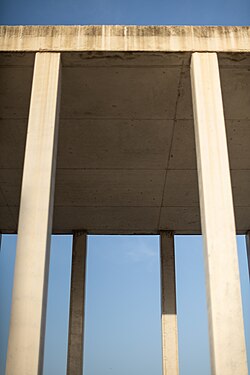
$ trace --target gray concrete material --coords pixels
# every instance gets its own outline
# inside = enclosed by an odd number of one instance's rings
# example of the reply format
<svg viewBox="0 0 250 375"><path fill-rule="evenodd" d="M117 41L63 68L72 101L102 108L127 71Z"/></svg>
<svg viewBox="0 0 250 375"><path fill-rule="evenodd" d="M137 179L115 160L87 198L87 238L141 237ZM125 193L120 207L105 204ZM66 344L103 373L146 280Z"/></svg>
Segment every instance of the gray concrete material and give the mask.
<svg viewBox="0 0 250 375"><path fill-rule="evenodd" d="M191 74L196 146L200 201L201 220L204 243L204 252L207 290L211 364L212 374L217 375L225 375L248 374L244 330L240 284L237 248L236 242L234 212L233 205L224 117L217 55L213 53L193 53L191 63Z"/></svg>
<svg viewBox="0 0 250 375"><path fill-rule="evenodd" d="M244 119L242 120L226 120L226 125L228 145L229 153L230 167L234 170L250 170L250 150L248 142L250 135L250 119L246 120Z"/></svg>
<svg viewBox="0 0 250 375"><path fill-rule="evenodd" d="M6 201L4 195L0 189L0 207L3 207L6 203Z"/></svg>
<svg viewBox="0 0 250 375"><path fill-rule="evenodd" d="M68 343L67 366L67 375L82 375L83 371L83 358L84 336L84 323L85 301L85 290L86 268L87 246L87 237L85 232L81 231L74 232L73 239L71 274L70 304L69 323Z"/></svg>
<svg viewBox="0 0 250 375"><path fill-rule="evenodd" d="M1 26L0 31L0 50L9 51L108 51L165 51L169 52L180 51L229 51L242 52L250 51L250 27L224 26L129 26L114 26L104 25L102 26Z"/></svg>
<svg viewBox="0 0 250 375"><path fill-rule="evenodd" d="M42 374L44 345L49 260L50 240L52 225L55 173L58 127L60 79L60 53L37 53L35 63L31 98L23 175L16 256L11 315L6 370L6 375L27 375Z"/></svg>
<svg viewBox="0 0 250 375"><path fill-rule="evenodd" d="M246 248L247 258L248 264L249 280L250 278L250 232L248 231L246 235Z"/></svg>
<svg viewBox="0 0 250 375"><path fill-rule="evenodd" d="M166 183L164 191L164 195L162 205L169 207L199 207L198 185L197 172L196 170L173 170L169 169L167 172Z"/></svg>
<svg viewBox="0 0 250 375"><path fill-rule="evenodd" d="M241 228L241 231L237 233L242 234L246 234L248 230L249 227L250 229L250 208L249 206L246 206L242 207L236 207L235 210L235 217L236 227Z"/></svg>
<svg viewBox="0 0 250 375"><path fill-rule="evenodd" d="M240 68L244 67L249 68L250 60L250 53L238 53L234 52L230 53L231 54L220 52L222 53L217 54L220 68L224 69L225 68L229 67Z"/></svg>
<svg viewBox="0 0 250 375"><path fill-rule="evenodd" d="M245 66L241 67L230 66L220 69L220 72L222 87L223 103L225 111L225 115L227 119L232 120L250 119L250 97L249 92L250 72L249 67Z"/></svg>
<svg viewBox="0 0 250 375"><path fill-rule="evenodd" d="M17 210L14 212L13 208L10 208L6 206L1 206L0 209L0 222L1 230L3 234L9 233L13 233L13 228L17 228Z"/></svg>
<svg viewBox="0 0 250 375"><path fill-rule="evenodd" d="M6 203L11 207L19 206L19 198L21 191L19 191L19 188L21 188L22 174L22 169L2 169L2 173L0 175L0 194L2 195L3 199L0 198L0 207L6 206Z"/></svg>
<svg viewBox="0 0 250 375"><path fill-rule="evenodd" d="M191 92L190 71L189 66L187 66L187 67L183 65L181 71L178 84L178 96L176 101L174 118L176 121L183 120L192 120L193 118L192 107Z"/></svg>
<svg viewBox="0 0 250 375"><path fill-rule="evenodd" d="M169 163L169 169L176 170L196 170L196 159L195 148L194 133L194 129L193 120L179 120L175 122L172 144Z"/></svg>
<svg viewBox="0 0 250 375"><path fill-rule="evenodd" d="M162 336L162 349L163 375L179 375L178 354L178 340L177 317L176 289L175 266L174 236L172 232L170 232L161 232L160 237L160 248L161 278L161 292Z"/></svg>
<svg viewBox="0 0 250 375"><path fill-rule="evenodd" d="M156 170L161 170L165 168L171 144L171 136L173 129L173 120L146 120L128 119L124 120L118 119L77 119L60 120L60 125L58 157L58 168L63 169L93 169L98 170L127 169L136 171L141 169Z"/></svg>
<svg viewBox="0 0 250 375"><path fill-rule="evenodd" d="M60 126L55 201L56 206L53 233L72 233L72 228L84 228L91 233L121 233L158 233L160 229L171 229L179 233L200 233L198 206L195 148L191 96L191 86L189 70L190 52L181 53L145 52L117 52L66 52L62 54L62 98L64 115L60 117ZM0 217L0 231L14 234L17 230L21 185L21 170L23 165L32 72L33 53L8 53L0 53L0 78L4 84L0 88L0 142L0 188L3 196L0 202L3 213ZM237 231L244 234L249 228L249 200L246 193L250 188L250 149L248 143L250 132L248 106L250 87L249 65L250 53L220 53L219 57L225 112L229 154L231 164ZM112 209L122 207L122 217ZM140 225L130 216L135 212ZM235 98L242 103L236 107L233 102ZM139 213L153 216L140 218ZM233 85L232 91L228 82L232 79ZM104 215L112 215L105 217L105 226L102 222ZM70 217L75 225L70 227ZM161 178L166 175L166 184Z"/></svg>
<svg viewBox="0 0 250 375"><path fill-rule="evenodd" d="M1 140L0 155L0 165L1 171L0 176L0 180L2 180L1 176L4 174L6 169L18 170L22 170L23 166L25 146L27 127L28 122L26 118L17 120L15 119L5 118L7 119L0 119L0 136Z"/></svg>
<svg viewBox="0 0 250 375"><path fill-rule="evenodd" d="M198 207L199 205L198 183L197 174L197 170L191 170L180 169L176 170L168 170L167 175L166 183L164 191L164 195L163 206L186 207ZM249 193L250 185L250 173L248 169L232 169L231 172L232 187L234 202L234 206L236 211L240 208L250 207L250 197Z"/></svg>
<svg viewBox="0 0 250 375"><path fill-rule="evenodd" d="M30 53L18 52L13 53L9 52L1 52L0 55L0 67L31 67L33 70L34 65L35 55L35 53L31 52Z"/></svg>
<svg viewBox="0 0 250 375"><path fill-rule="evenodd" d="M94 170L89 170L76 169L72 170L66 169L59 169L57 175L57 184L55 206L68 207L140 207L160 207L161 203L165 172L164 170L128 170L124 169Z"/></svg>
<svg viewBox="0 0 250 375"><path fill-rule="evenodd" d="M165 52L157 51L145 51L141 52L137 51L127 51L125 54L121 51L112 52L104 51L86 51L84 52L64 52L62 55L62 66L66 68L67 67L104 67L120 68L129 66L140 67L150 67L161 66L162 68L167 67L189 67L191 54L190 52L184 54L176 52L171 52L167 56ZM0 65L1 63L1 57L0 59Z"/></svg>
<svg viewBox="0 0 250 375"><path fill-rule="evenodd" d="M62 95L62 104L61 119L68 119L73 117L76 119L88 118L129 119L175 119L175 105L177 98L177 93L181 70L181 66L171 66L167 68L159 66L142 66L138 67L131 63L128 66L111 69L108 67L88 68L90 67L63 67ZM161 100L166 96L168 100Z"/></svg>
<svg viewBox="0 0 250 375"><path fill-rule="evenodd" d="M200 234L201 232L200 216L199 207L194 207L166 206L161 208L158 225L159 230L165 230L169 228L175 228L175 233L186 234Z"/></svg>
<svg viewBox="0 0 250 375"><path fill-rule="evenodd" d="M28 117L31 90L33 67L31 66L7 66L3 65L0 69L1 98L1 119L23 119Z"/></svg>
<svg viewBox="0 0 250 375"><path fill-rule="evenodd" d="M231 173L232 186L233 192L234 204L236 209L239 207L250 207L250 198L249 194L250 182L250 175L249 170L242 169L240 170L232 170Z"/></svg>
<svg viewBox="0 0 250 375"><path fill-rule="evenodd" d="M101 234L139 234L148 233L153 234L158 232L158 223L160 212L160 207L87 207L83 206L81 207L55 207L54 218L54 229L55 233L72 233L72 228L80 229L79 224L83 224L87 229L88 233Z"/></svg>

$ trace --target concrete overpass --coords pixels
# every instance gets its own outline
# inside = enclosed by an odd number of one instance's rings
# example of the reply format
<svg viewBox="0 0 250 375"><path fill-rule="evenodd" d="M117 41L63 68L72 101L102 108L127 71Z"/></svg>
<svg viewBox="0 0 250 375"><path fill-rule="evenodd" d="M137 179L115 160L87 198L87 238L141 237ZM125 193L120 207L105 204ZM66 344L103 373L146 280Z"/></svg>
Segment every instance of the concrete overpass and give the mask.
<svg viewBox="0 0 250 375"><path fill-rule="evenodd" d="M81 374L82 360L86 239L86 234L161 234L163 374L178 374L178 355L173 234L204 234L212 372L217 375L247 375L247 370L238 265L235 233L247 233L250 227L250 27L90 26L1 26L0 31L0 207L0 229L2 233L18 233L17 254L6 374L42 374L43 349L50 237L51 233L74 234L68 364L68 374Z"/></svg>

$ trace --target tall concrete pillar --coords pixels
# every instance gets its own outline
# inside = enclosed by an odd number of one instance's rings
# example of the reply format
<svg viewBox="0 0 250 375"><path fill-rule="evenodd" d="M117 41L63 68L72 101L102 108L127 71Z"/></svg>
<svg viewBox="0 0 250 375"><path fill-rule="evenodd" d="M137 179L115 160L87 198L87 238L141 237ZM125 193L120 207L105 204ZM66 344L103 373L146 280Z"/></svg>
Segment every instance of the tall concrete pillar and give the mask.
<svg viewBox="0 0 250 375"><path fill-rule="evenodd" d="M86 259L87 248L86 239L86 233L82 232L75 232L73 239L72 262L71 283L70 306L69 328L68 343L67 375L82 375L83 369L83 356L84 334L84 318L85 296Z"/></svg>
<svg viewBox="0 0 250 375"><path fill-rule="evenodd" d="M55 176L58 124L60 81L60 53L37 53L35 60L26 145L19 218L18 233L11 315L6 371L6 375L29 375L42 374L44 345L48 274L51 230L52 222Z"/></svg>
<svg viewBox="0 0 250 375"><path fill-rule="evenodd" d="M163 369L163 375L178 375L179 371L178 366L178 342L177 319L176 296L175 273L175 264L174 241L173 233L169 232L161 232L160 239L160 252L161 274L161 294L162 316L162 347Z"/></svg>
<svg viewBox="0 0 250 375"><path fill-rule="evenodd" d="M250 280L250 231L248 231L246 235L246 246L247 256L248 264L249 278Z"/></svg>
<svg viewBox="0 0 250 375"><path fill-rule="evenodd" d="M200 202L201 222L204 241L204 252L206 275L208 314L209 322L210 348L212 374L221 375L248 375L243 320L241 293L238 262L235 225L228 155L219 72L217 57L216 53L193 53L191 61L191 76L197 162Z"/></svg>

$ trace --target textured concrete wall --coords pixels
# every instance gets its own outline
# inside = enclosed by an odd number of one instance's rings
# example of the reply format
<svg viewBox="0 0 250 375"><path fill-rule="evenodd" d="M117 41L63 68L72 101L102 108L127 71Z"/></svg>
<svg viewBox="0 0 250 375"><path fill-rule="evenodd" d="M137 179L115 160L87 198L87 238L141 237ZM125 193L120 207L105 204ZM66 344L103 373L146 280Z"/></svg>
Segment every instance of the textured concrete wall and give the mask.
<svg viewBox="0 0 250 375"><path fill-rule="evenodd" d="M250 27L200 26L0 26L0 51L91 51L158 51L179 52L183 51L246 52L250 51Z"/></svg>

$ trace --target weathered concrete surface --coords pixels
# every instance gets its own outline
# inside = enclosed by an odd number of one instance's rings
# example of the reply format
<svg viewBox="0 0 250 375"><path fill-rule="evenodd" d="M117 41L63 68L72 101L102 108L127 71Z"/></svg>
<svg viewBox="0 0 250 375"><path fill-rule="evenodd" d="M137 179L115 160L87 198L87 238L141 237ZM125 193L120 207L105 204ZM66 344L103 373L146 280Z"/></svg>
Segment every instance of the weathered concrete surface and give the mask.
<svg viewBox="0 0 250 375"><path fill-rule="evenodd" d="M73 238L72 261L70 300L69 328L68 341L67 370L67 375L82 375L83 371L83 357L84 335L84 323L85 301L85 289L86 269L87 243L87 237L85 232L75 232Z"/></svg>
<svg viewBox="0 0 250 375"><path fill-rule="evenodd" d="M55 174L56 152L57 148L60 80L60 53L38 53L36 57L29 116L28 132L24 165L18 233L11 315L6 371L6 375L42 375L46 312L50 241L52 226Z"/></svg>
<svg viewBox="0 0 250 375"><path fill-rule="evenodd" d="M0 50L5 51L164 51L171 52L188 51L245 52L250 51L250 27L206 26L110 26L105 26L0 26Z"/></svg>
<svg viewBox="0 0 250 375"><path fill-rule="evenodd" d="M161 274L161 290L162 322L162 359L163 375L179 375L178 354L178 340L177 317L176 288L175 265L174 236L172 232L161 232L160 239L160 252Z"/></svg>
<svg viewBox="0 0 250 375"><path fill-rule="evenodd" d="M62 52L62 93L53 231L55 233L72 233L73 229L85 229L90 233L157 233L161 230L173 230L177 233L201 233L199 204L189 66L190 62L190 52L181 53L149 52L117 52ZM34 53L9 53L0 53L0 230L4 233L16 233L17 227L23 162L34 58ZM219 53L219 59L233 190L237 233L246 233L250 227L250 94L250 53ZM235 33L233 50L237 51L237 41L247 32L248 28L206 28L208 40L214 32L218 36L216 44L220 44L219 30L224 30L226 34ZM180 36L192 28L167 28L170 40L176 34ZM144 28L148 38L154 28ZM78 28L66 28L69 34ZM32 32L27 28L24 34ZM89 32L95 28L88 27Z"/></svg>
<svg viewBox="0 0 250 375"><path fill-rule="evenodd" d="M210 345L212 375L234 375L239 374L248 375L243 319L241 295L237 249L235 231L235 225L231 185L227 146L219 72L216 53L193 53L191 63L192 93L193 100L195 132L201 216L202 231L204 242L204 253L206 276Z"/></svg>

